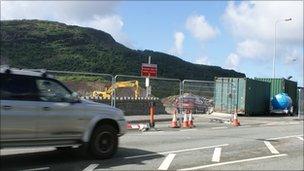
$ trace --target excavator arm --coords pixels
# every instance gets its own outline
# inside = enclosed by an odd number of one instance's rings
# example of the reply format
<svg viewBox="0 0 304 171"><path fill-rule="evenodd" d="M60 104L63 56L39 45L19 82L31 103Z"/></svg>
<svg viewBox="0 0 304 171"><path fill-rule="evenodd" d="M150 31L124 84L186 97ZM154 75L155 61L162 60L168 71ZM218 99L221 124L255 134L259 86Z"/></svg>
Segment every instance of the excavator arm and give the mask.
<svg viewBox="0 0 304 171"><path fill-rule="evenodd" d="M114 84L105 91L95 91L93 92L93 96L97 96L105 98L110 98L113 94L114 90L118 88L126 88L131 87L129 88L134 88L134 92L136 99L139 95L139 84L137 80L132 80L130 81L123 81L114 83Z"/></svg>

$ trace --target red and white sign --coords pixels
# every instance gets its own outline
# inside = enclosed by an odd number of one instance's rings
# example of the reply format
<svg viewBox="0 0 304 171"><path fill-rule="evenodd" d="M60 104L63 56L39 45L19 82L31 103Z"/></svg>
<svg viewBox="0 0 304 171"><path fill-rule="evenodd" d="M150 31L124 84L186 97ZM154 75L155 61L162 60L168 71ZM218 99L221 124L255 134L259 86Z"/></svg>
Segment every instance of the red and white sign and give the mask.
<svg viewBox="0 0 304 171"><path fill-rule="evenodd" d="M142 63L141 72L141 76L148 77L157 77L157 66L156 64L152 64Z"/></svg>

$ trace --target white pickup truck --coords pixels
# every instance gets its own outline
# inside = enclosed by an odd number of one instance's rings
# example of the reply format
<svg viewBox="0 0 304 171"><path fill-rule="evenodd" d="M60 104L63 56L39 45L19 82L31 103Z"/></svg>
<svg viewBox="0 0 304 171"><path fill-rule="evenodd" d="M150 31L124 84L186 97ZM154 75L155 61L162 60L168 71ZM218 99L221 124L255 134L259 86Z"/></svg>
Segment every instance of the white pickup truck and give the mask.
<svg viewBox="0 0 304 171"><path fill-rule="evenodd" d="M60 82L44 73L21 69L14 69L5 67L1 67L0 75L1 85L0 83L1 121L1 148L22 147L45 146L51 146L59 148L68 147L78 145L97 158L109 158L113 156L117 150L118 146L118 137L124 134L126 130L126 121L122 110L110 106L81 99L64 85Z"/></svg>

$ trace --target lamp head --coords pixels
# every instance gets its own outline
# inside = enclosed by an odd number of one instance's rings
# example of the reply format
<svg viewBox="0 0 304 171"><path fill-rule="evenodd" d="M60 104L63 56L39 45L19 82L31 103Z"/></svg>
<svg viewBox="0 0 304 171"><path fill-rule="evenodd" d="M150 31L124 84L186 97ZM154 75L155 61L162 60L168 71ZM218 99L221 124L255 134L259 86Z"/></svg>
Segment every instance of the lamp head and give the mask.
<svg viewBox="0 0 304 171"><path fill-rule="evenodd" d="M292 19L293 18L289 18L285 19L285 21L291 21Z"/></svg>

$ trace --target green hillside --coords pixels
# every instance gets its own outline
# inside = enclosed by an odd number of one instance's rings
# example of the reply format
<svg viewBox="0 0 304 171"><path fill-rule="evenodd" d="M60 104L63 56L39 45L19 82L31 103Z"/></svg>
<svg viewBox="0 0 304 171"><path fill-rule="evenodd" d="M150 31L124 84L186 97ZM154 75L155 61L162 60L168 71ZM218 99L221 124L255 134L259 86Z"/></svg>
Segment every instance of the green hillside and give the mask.
<svg viewBox="0 0 304 171"><path fill-rule="evenodd" d="M220 77L228 76L235 77L245 77L244 73L239 73L232 70L227 70L220 67L194 64L184 61L177 57L163 53L149 50L132 50L116 42L110 34L94 29L68 25L56 22L36 20L12 20L10 21L1 21L1 64L9 64L10 66L24 68L41 68L55 70L82 71L102 73L117 74L139 75L141 63L147 62L148 55L152 57L152 63L158 64L158 77L165 77L187 79L196 79L213 80L215 76Z"/></svg>

